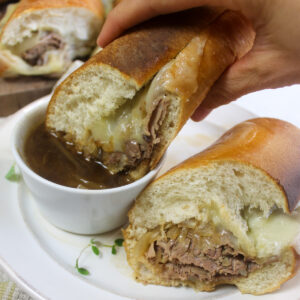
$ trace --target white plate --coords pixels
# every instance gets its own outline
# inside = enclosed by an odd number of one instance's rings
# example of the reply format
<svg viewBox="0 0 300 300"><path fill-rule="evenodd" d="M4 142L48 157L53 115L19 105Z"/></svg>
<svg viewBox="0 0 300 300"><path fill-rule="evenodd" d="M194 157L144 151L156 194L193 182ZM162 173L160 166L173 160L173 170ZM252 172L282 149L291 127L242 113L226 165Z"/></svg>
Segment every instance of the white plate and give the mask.
<svg viewBox="0 0 300 300"><path fill-rule="evenodd" d="M16 116L14 115L0 125L0 216L0 263L15 281L33 297L39 299L71 300L94 299L153 299L157 300L162 299L251 299L255 297L247 295L242 296L235 287L222 287L211 293L197 293L187 288L171 288L151 285L145 286L134 281L131 276L131 271L127 264L124 249L120 249L117 255L113 256L108 248L101 249L102 255L98 258L88 249L80 261L80 266L85 267L90 271L91 276L83 276L77 273L74 267L76 258L81 250L89 241L92 237L75 235L59 230L51 225L41 217L30 194L23 182L17 184L6 181L4 177L13 162L9 144L10 135ZM162 172L186 158L205 148L221 135L224 131L237 123L256 116L235 105L231 104L226 107L218 109L203 122L197 123L189 121L169 148L167 160ZM283 299L283 297L293 299L300 294L300 288L297 284L300 274L298 276L286 283L279 292L261 298L266 299ZM105 243L112 243L116 237L121 237L120 230L95 237ZM50 97L46 97L38 101L48 101Z"/></svg>

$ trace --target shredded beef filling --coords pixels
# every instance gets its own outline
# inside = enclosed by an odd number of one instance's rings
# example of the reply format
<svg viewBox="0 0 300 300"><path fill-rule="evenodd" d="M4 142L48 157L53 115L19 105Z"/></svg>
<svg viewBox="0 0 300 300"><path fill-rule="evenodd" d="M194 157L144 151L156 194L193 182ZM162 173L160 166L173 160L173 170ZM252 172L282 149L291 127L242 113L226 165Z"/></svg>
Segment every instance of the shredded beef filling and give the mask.
<svg viewBox="0 0 300 300"><path fill-rule="evenodd" d="M29 64L32 66L40 66L44 64L45 62L45 53L50 50L61 49L64 45L62 41L60 36L57 34L52 32L48 32L35 46L25 51L22 55L23 60L24 60Z"/></svg>
<svg viewBox="0 0 300 300"><path fill-rule="evenodd" d="M222 281L220 280L241 276L246 276L253 271L261 267L253 259L245 257L243 253L234 249L229 234L225 234L217 244L215 238L209 237L199 237L199 235L191 235L187 234L186 238L182 239L178 238L174 239L157 240L152 242L145 255L147 260L152 264L159 267L161 272L161 276L165 279L172 280L205 281Z"/></svg>
<svg viewBox="0 0 300 300"><path fill-rule="evenodd" d="M152 113L148 127L147 131L143 136L144 143L141 144L134 140L128 140L125 144L125 148L124 152L119 152L103 153L101 158L104 164L109 167L115 167L121 169L125 168L129 168L137 166L139 162L145 159L150 159L154 146L160 142L160 140L157 134L162 124L167 112L168 102L163 100L160 100L155 108Z"/></svg>

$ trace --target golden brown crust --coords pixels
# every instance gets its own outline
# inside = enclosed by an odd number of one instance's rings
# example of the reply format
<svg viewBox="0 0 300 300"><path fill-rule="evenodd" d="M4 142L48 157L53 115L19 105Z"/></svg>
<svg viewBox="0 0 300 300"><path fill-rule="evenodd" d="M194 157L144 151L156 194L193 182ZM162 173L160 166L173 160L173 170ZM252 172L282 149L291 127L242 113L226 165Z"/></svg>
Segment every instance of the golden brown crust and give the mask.
<svg viewBox="0 0 300 300"><path fill-rule="evenodd" d="M279 185L286 196L286 202L288 210L292 212L296 206L300 199L300 129L291 124L281 120L269 118L257 118L239 124L228 131L218 140L211 146L204 151L190 158L168 172L162 176L166 176L183 169L196 168L207 163L228 160L237 161L252 165L261 169L267 173L275 183Z"/></svg>
<svg viewBox="0 0 300 300"><path fill-rule="evenodd" d="M214 83L228 67L238 59L245 55L251 48L254 42L255 34L249 22L238 13L237 12L227 11L218 18L207 30L208 39L205 48L198 75L198 88L195 94L190 97L186 97L185 101L189 99L188 103L183 103L183 111L181 121L183 126L203 100Z"/></svg>
<svg viewBox="0 0 300 300"><path fill-rule="evenodd" d="M54 109L56 98L62 86L67 85L74 77L88 69L90 65L106 65L119 71L126 80L133 80L137 88L141 88L168 62L172 59L187 45L190 40L201 32L210 23L222 13L222 10L218 9L199 8L193 10L156 18L134 28L129 32L123 36L115 40L98 53L91 58L83 65L70 75L65 80L55 91L47 110L47 115L51 114Z"/></svg>
<svg viewBox="0 0 300 300"><path fill-rule="evenodd" d="M29 11L39 10L47 8L57 8L74 7L78 7L85 8L89 10L99 17L103 17L104 12L103 11L103 6L101 1L97 0L83 0L85 1L79 0L50 0L52 1L46 0L20 0L19 5L16 10L12 16L12 19L17 17L25 12L31 12Z"/></svg>
<svg viewBox="0 0 300 300"><path fill-rule="evenodd" d="M173 84L173 91L179 93L182 99L181 104L181 115L177 118L181 121L178 125L175 137L182 127L205 98L209 90L215 82L226 69L229 66L236 60L244 55L251 49L254 40L255 34L250 24L238 12L226 11L213 22L199 37L203 39L207 38L202 58L196 75L197 81L197 90L193 92L191 88L180 87L180 82ZM171 141L165 145L161 145L157 148L151 163L153 168L158 162L169 145ZM172 70L170 72L179 73L181 71ZM179 78L179 76L174 75L173 78Z"/></svg>
<svg viewBox="0 0 300 300"><path fill-rule="evenodd" d="M52 1L46 0L21 0L18 5L18 6L5 25L2 30L0 36L0 40L5 29L11 21L23 14L31 12L37 10L52 8L60 8L75 7L84 8L90 11L98 17L104 20L104 9L101 1L97 0L84 0L86 1L78 0L50 0Z"/></svg>
<svg viewBox="0 0 300 300"><path fill-rule="evenodd" d="M83 67L84 68L91 64L104 64L119 70L125 77L129 77L135 80L138 87L145 85L162 67L179 53L190 41L194 37L200 34L222 11L219 9L200 8L166 16L161 16L142 24L134 28L121 37L115 40L88 61Z"/></svg>

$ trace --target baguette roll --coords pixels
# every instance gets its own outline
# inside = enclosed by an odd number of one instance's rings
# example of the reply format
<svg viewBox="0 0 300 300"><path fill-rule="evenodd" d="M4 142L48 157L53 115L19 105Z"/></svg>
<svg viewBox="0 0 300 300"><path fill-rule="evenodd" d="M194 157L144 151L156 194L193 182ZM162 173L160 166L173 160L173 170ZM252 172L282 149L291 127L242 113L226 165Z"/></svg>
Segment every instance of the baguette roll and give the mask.
<svg viewBox="0 0 300 300"><path fill-rule="evenodd" d="M43 0L22 0L18 3L9 5L5 15L1 21L0 44L0 76L5 77L12 77L20 75L46 75L54 77L59 76L65 71L73 60L78 57L84 57L90 54L96 45L96 39L104 19L104 13L101 1L97 0L55 0L51 1Z"/></svg>
<svg viewBox="0 0 300 300"><path fill-rule="evenodd" d="M149 185L139 196L129 214L129 225L124 232L126 253L129 264L133 269L137 280L144 283L159 284L169 286L190 286L199 291L213 291L217 285L226 284L236 285L242 293L248 293L258 295L274 291L295 274L296 255L292 246L300 230L300 211L296 208L300 199L300 130L289 123L277 119L259 118L244 122L231 129L210 147L172 169Z"/></svg>
<svg viewBox="0 0 300 300"><path fill-rule="evenodd" d="M73 143L78 151L83 152L85 156L100 159L113 174L129 170L131 178L137 179L156 166L169 144L207 94L209 89L227 67L251 48L254 37L253 30L247 21L238 13L216 9L201 8L156 18L136 27L110 44L67 78L56 90L50 102L47 112L46 125L49 130L58 132L63 139Z"/></svg>

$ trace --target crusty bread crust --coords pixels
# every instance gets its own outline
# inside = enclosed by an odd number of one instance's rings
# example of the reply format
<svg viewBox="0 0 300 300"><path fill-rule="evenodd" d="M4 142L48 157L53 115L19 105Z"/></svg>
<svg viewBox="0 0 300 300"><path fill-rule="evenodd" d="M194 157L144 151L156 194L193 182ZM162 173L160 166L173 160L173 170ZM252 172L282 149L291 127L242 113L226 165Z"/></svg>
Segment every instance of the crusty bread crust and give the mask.
<svg viewBox="0 0 300 300"><path fill-rule="evenodd" d="M300 135L300 129L291 124L281 120L270 118L257 118L237 125L227 132L215 143L204 151L188 159L172 169L161 177L167 176L180 170L195 168L209 163L213 161L218 161L227 160L236 161L255 166L265 172L274 183L279 186L286 201L285 206L285 212L292 212L297 205L300 199Z"/></svg>
<svg viewBox="0 0 300 300"><path fill-rule="evenodd" d="M28 13L32 11L51 8L56 8L77 7L86 8L94 14L102 18L104 17L104 11L103 6L101 1L97 0L54 0L48 1L50 0L21 0L17 8L8 21L7 24L13 19L19 16L24 13Z"/></svg>
<svg viewBox="0 0 300 300"><path fill-rule="evenodd" d="M230 11L226 11L213 23L208 27L207 32L208 37L201 62L201 69L199 69L198 78L198 89L192 96L189 91L185 91L184 97L186 101L182 103L182 109L181 126L183 126L203 100L214 83L228 67L243 56L252 48L255 36L255 34L249 22L237 12Z"/></svg>
<svg viewBox="0 0 300 300"><path fill-rule="evenodd" d="M136 27L126 34L113 41L102 50L91 58L83 65L65 79L56 89L47 109L47 117L54 112L56 99L62 88L67 85L80 74L83 74L92 65L107 66L116 70L126 80L131 82L139 89L148 83L159 70L179 53L190 41L194 37L200 34L215 18L223 12L219 9L198 8L193 10L156 18Z"/></svg>
<svg viewBox="0 0 300 300"><path fill-rule="evenodd" d="M200 64L199 69L196 70L196 74L189 74L189 76L194 76L197 80L197 88L194 92L191 88L187 88L183 85L181 86L179 82L173 82L171 87L167 87L170 92L177 93L181 96L181 107L177 123L176 130L173 139L205 98L208 92L214 83L220 76L232 63L246 54L252 47L255 36L255 34L249 22L238 13L230 11L226 11L215 20L201 35L207 38L202 58ZM151 168L154 168L161 158L172 140L169 139L166 143L159 143L155 150L151 162ZM179 69L187 57L183 57L183 60L179 67L175 66L171 71L175 74L181 72L175 68ZM178 76L179 81L183 79Z"/></svg>
<svg viewBox="0 0 300 300"><path fill-rule="evenodd" d="M136 27L111 43L100 52L94 56L76 72L83 72L90 64L95 65L107 65L118 70L124 77L135 81L137 87L139 88L145 85L163 66L177 55L190 41L194 37L200 34L222 11L219 9L200 8L176 14L156 18Z"/></svg>

